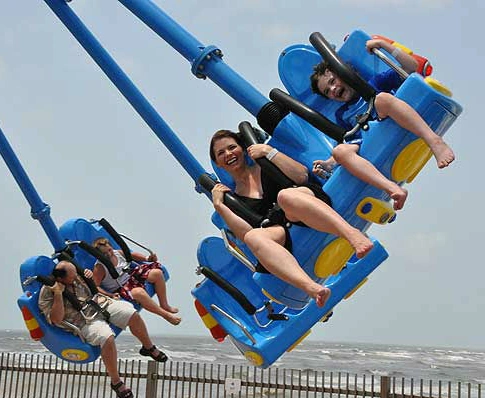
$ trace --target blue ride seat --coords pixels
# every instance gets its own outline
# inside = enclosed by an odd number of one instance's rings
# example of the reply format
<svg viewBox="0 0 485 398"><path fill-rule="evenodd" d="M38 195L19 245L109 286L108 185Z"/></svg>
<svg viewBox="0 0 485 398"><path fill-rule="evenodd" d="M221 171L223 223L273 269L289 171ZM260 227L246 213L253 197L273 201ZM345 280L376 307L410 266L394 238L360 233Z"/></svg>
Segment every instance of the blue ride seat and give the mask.
<svg viewBox="0 0 485 398"><path fill-rule="evenodd" d="M113 238L97 220L93 220L89 221L81 218L74 218L66 221L59 229L61 236L68 241L84 241L90 244L99 238L103 237L109 240L112 247L117 250L121 249L119 245L115 242ZM76 260L85 267L92 270L97 260L96 258L76 245L72 247L75 260ZM151 297L155 294L154 288L152 284L148 282L145 283L145 288ZM169 273L166 267L162 265L161 267L165 281L168 281L170 277ZM136 309L140 311L140 306L135 304Z"/></svg>
<svg viewBox="0 0 485 398"><path fill-rule="evenodd" d="M343 298L347 298L365 282L368 275L388 257L387 253L381 244L373 237L374 249L362 259L358 260L345 240L307 228L292 226L290 230L293 242L293 252L303 269L315 280L331 288L332 295L324 308L319 308L301 291L269 274L253 273L227 252L222 239L213 237L205 239L199 246L198 255L199 264L209 267L220 273L258 305L263 304L268 299L289 317L286 321L274 321L262 327L255 316L250 316L225 292L207 278L191 292L206 308L215 322L224 328L240 351L255 365L265 367L274 362L284 351L288 351L309 333L312 326L332 310ZM399 183L411 182L430 157L429 149L416 137L389 119L379 122L370 122L360 154L369 160L388 177ZM395 219L394 211L387 205L388 195L354 177L342 167L338 167L328 180L320 180L326 192L332 199L334 209L352 225L364 232L374 223L384 224ZM330 119L340 104L312 93L309 79L314 65L321 61L321 56L311 45L298 44L284 49L279 60L280 78L290 94ZM276 127L268 143L304 164L311 171L313 160L329 158L336 142L299 117L290 113ZM461 112L461 106L431 86L419 74L411 74L395 94L415 108L437 134L443 135ZM359 30L351 34L337 54L350 63L366 80L374 73L380 73L389 67L365 51L365 42L370 36ZM254 265L257 261L244 243L235 239L235 245ZM213 167L222 182L233 189L234 184L226 172ZM211 220L218 228L228 230L219 214L214 213ZM214 310L214 305L223 311Z"/></svg>
<svg viewBox="0 0 485 398"><path fill-rule="evenodd" d="M44 256L36 256L28 259L20 266L20 278L24 292L17 301L22 313L27 327L33 339L38 340L51 352L64 360L74 363L88 363L98 359L101 350L84 342L81 338L54 325L49 324L38 308L38 300L42 283L32 279L28 285L24 285L25 281L39 275L44 276L50 275L55 266L55 262L51 258ZM68 241L84 241L90 244L97 238L102 237L108 238L115 249L120 248L105 229L96 221L89 221L78 218L73 218L64 223L59 229L61 236ZM92 269L97 259L76 245L69 246L74 254L74 261L83 268ZM145 287L150 297L155 294L153 285L147 282ZM169 274L167 268L162 266L165 281L169 279ZM111 325L116 337L122 330ZM142 308L136 304L135 307L139 312Z"/></svg>
<svg viewBox="0 0 485 398"><path fill-rule="evenodd" d="M39 296L42 285L40 282L33 280L28 285L24 285L25 281L32 277L40 275L45 276L50 275L55 266L54 262L51 258L44 256L37 256L27 259L20 267L20 279L24 293L17 300L18 305L21 310L27 327L31 335L34 340L39 340L47 349L60 358L73 363L88 363L97 359L100 354L100 348L84 343L81 338L56 326L49 323L45 317L40 311L38 305ZM114 328L116 335L121 331L117 328Z"/></svg>

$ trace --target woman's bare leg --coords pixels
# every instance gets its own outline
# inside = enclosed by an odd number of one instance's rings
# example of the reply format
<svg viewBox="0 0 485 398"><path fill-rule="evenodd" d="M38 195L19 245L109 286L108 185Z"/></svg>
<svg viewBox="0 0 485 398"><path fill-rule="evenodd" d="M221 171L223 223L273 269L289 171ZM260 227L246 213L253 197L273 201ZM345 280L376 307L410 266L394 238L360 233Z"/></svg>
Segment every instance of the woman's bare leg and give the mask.
<svg viewBox="0 0 485 398"><path fill-rule="evenodd" d="M331 293L330 289L319 284L310 278L309 276L300 266L293 255L283 247L285 236L283 228L279 226L274 227L253 229L245 234L244 241L253 253L269 272L288 283L304 291L311 297L315 299L317 305L320 307L324 306Z"/></svg>
<svg viewBox="0 0 485 398"><path fill-rule="evenodd" d="M311 228L345 238L351 245L354 249L357 257L362 259L373 247L373 243L360 231L349 224L334 210L324 202L314 196L312 192L307 188L303 187L291 188L280 191L278 195L278 203L285 212L287 218L292 221L301 221Z"/></svg>
<svg viewBox="0 0 485 398"><path fill-rule="evenodd" d="M137 287L131 290L132 295L135 301L140 304L140 306L148 311L161 316L170 323L174 325L178 325L181 321L181 318L166 310L162 308L158 305L153 300L148 294L145 289L140 287Z"/></svg>
<svg viewBox="0 0 485 398"><path fill-rule="evenodd" d="M147 281L153 284L157 296L161 307L169 312L174 313L178 313L178 308L170 306L168 303L166 284L164 278L163 272L159 268L155 268L150 270L148 274Z"/></svg>

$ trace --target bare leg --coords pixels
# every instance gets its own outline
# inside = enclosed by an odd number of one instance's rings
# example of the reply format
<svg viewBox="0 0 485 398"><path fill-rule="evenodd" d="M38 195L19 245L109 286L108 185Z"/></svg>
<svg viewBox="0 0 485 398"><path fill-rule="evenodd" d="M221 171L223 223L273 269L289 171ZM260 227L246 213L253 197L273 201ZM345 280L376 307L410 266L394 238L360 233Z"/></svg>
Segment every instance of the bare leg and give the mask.
<svg viewBox="0 0 485 398"><path fill-rule="evenodd" d="M115 385L121 381L120 376L118 371L117 354L117 350L114 337L110 336L106 341L102 347L101 352L101 356L107 372L110 378L113 385ZM120 391L124 391L128 388L125 386L120 387Z"/></svg>
<svg viewBox="0 0 485 398"><path fill-rule="evenodd" d="M153 269L149 271L147 281L153 284L156 293L161 307L169 312L174 313L178 313L178 308L172 307L168 304L166 285L163 275L163 272L159 269Z"/></svg>
<svg viewBox="0 0 485 398"><path fill-rule="evenodd" d="M288 283L304 291L310 296L315 299L317 305L320 307L324 306L331 293L330 289L319 284L312 280L300 266L292 254L282 246L285 238L283 228L278 226L273 227L253 229L246 233L244 237L244 241L252 252L271 273Z"/></svg>
<svg viewBox="0 0 485 398"><path fill-rule="evenodd" d="M351 245L354 249L357 257L362 259L373 247L373 243L360 231L349 224L335 211L325 203L314 196L312 192L307 188L303 187L291 188L280 191L278 195L278 203L285 212L287 218L292 221L301 221L311 228L345 238Z"/></svg>
<svg viewBox="0 0 485 398"><path fill-rule="evenodd" d="M334 148L333 153L335 160L348 170L353 175L365 182L388 193L394 202L394 209L398 210L402 209L407 198L408 193L407 190L401 187L392 181L386 178L371 162L357 154L359 146L354 144L341 144Z"/></svg>
<svg viewBox="0 0 485 398"><path fill-rule="evenodd" d="M132 334L139 340L144 348L149 349L154 345L148 334L146 326L143 320L137 312L135 312L130 319L128 325ZM153 353L155 356L158 355L159 350L157 348Z"/></svg>
<svg viewBox="0 0 485 398"><path fill-rule="evenodd" d="M144 288L139 287L132 289L131 293L135 301L139 303L142 307L148 311L153 313L159 315L172 324L177 325L181 322L181 318L166 310L157 305L153 300L148 294Z"/></svg>
<svg viewBox="0 0 485 398"><path fill-rule="evenodd" d="M447 167L455 158L453 151L444 141L441 137L434 133L431 129L416 111L404 101L387 93L380 93L376 96L375 107L380 118L390 117L399 125L424 140L431 150L437 162L439 168Z"/></svg>

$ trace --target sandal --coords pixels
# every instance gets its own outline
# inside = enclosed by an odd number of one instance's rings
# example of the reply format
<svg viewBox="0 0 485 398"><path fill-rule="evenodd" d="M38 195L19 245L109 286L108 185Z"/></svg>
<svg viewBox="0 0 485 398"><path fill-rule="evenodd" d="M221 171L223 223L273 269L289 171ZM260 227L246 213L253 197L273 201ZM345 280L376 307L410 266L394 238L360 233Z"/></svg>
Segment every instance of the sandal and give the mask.
<svg viewBox="0 0 485 398"><path fill-rule="evenodd" d="M149 356L153 359L158 362L165 362L168 360L168 356L166 354L159 350L158 354L154 354L157 349L155 345L152 346L152 347L148 349L142 346L142 347L139 352L142 356Z"/></svg>
<svg viewBox="0 0 485 398"><path fill-rule="evenodd" d="M127 387L125 390L121 391L120 392L120 388L124 385L123 381L121 381L116 384L115 385L111 383L110 384L111 388L116 392L116 396L119 398L134 398L134 396L131 390Z"/></svg>

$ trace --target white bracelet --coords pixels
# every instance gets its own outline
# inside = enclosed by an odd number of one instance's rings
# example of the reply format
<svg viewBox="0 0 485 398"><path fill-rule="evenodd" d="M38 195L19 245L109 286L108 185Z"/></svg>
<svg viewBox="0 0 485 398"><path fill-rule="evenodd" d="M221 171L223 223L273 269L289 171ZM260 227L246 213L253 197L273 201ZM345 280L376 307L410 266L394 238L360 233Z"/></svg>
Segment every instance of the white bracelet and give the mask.
<svg viewBox="0 0 485 398"><path fill-rule="evenodd" d="M395 58L401 53L401 49L398 47L397 47L392 51L391 55Z"/></svg>
<svg viewBox="0 0 485 398"><path fill-rule="evenodd" d="M265 156L267 159L271 161L276 155L279 151L275 148L273 148L269 153Z"/></svg>

